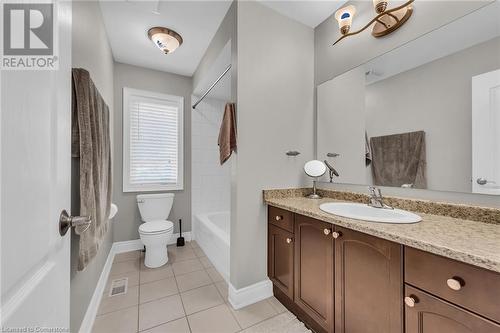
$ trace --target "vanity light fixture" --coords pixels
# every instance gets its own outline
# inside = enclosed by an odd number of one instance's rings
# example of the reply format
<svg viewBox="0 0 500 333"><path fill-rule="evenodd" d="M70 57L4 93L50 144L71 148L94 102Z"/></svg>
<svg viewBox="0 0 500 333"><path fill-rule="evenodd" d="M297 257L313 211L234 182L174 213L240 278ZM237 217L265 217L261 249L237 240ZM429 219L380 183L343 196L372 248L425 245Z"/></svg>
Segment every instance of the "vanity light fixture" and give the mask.
<svg viewBox="0 0 500 333"><path fill-rule="evenodd" d="M342 35L333 45L337 44L338 42L347 37L355 35L365 30L373 24L372 35L377 38L380 37L385 36L398 29L409 19L413 12L412 4L415 0L410 0L402 5L395 7L391 9L387 9L388 0L373 0L373 5L377 16L374 18L362 28L353 32L349 32L352 22L353 17L356 11L355 7L351 5L342 8L336 11L335 15L334 15L339 24L339 28Z"/></svg>
<svg viewBox="0 0 500 333"><path fill-rule="evenodd" d="M148 36L150 40L152 40L155 45L166 54L174 52L183 42L182 36L176 32L170 29L163 27L154 27L148 30Z"/></svg>
<svg viewBox="0 0 500 333"><path fill-rule="evenodd" d="M350 29L352 22L353 17L356 13L356 9L353 5L349 5L336 11L335 16L335 17L338 22L340 31L341 31L342 35L344 35L348 33Z"/></svg>

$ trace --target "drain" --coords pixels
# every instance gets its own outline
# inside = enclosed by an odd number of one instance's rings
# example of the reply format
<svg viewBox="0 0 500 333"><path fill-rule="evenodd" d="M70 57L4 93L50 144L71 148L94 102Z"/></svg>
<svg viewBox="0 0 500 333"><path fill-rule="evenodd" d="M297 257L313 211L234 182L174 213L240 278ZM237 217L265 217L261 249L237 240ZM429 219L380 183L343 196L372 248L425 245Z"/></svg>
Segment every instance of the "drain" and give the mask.
<svg viewBox="0 0 500 333"><path fill-rule="evenodd" d="M115 296L122 295L127 293L128 279L129 278L122 278L118 279L112 280L109 295L109 297Z"/></svg>

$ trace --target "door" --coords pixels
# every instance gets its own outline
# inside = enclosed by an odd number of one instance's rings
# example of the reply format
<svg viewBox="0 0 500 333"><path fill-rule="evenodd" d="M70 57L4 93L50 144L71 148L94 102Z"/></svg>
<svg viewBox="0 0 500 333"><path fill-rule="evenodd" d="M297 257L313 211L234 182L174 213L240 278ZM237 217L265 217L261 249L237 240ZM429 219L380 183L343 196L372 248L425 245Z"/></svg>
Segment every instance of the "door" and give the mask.
<svg viewBox="0 0 500 333"><path fill-rule="evenodd" d="M1 327L5 330L16 327L37 329L50 328L60 331L69 330L70 260L70 232L62 238L59 233L59 216L62 210L70 208L70 182L71 82L71 2L61 2L54 6L54 30L58 35L58 53L59 68L55 70L9 70L1 72L1 240Z"/></svg>
<svg viewBox="0 0 500 333"><path fill-rule="evenodd" d="M335 248L335 273L335 333L354 332L387 333L401 333L403 329L403 283L402 246L382 239L347 229L336 227L337 232L341 235L336 239Z"/></svg>
<svg viewBox="0 0 500 333"><path fill-rule="evenodd" d="M280 228L270 224L268 232L268 273L269 277L274 284L274 286L278 288L292 300L293 300L293 273L294 239L293 234Z"/></svg>
<svg viewBox="0 0 500 333"><path fill-rule="evenodd" d="M490 72L479 75L472 78L472 191L476 193L500 195L500 70Z"/></svg>
<svg viewBox="0 0 500 333"><path fill-rule="evenodd" d="M451 304L412 287L406 285L405 292L405 298L406 308L405 313L406 321L406 333L441 333L445 332L462 333L500 333L500 325L476 315L461 308Z"/></svg>
<svg viewBox="0 0 500 333"><path fill-rule="evenodd" d="M333 278L334 274L334 239L332 236L333 225L331 224L300 215L296 215L295 222L295 235L296 239L295 252L295 304L318 324L326 332L333 332L334 328L334 310L333 306L334 292L334 282Z"/></svg>

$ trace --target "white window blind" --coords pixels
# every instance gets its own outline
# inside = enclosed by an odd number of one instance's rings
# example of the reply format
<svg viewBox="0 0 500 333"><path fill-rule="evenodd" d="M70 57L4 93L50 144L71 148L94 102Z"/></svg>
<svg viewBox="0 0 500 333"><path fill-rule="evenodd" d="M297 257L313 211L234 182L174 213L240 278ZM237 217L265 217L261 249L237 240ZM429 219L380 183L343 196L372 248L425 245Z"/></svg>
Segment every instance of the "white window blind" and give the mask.
<svg viewBox="0 0 500 333"><path fill-rule="evenodd" d="M127 89L124 92L124 105L126 109L123 115L127 117L127 127L123 130L128 132L127 138L124 137L124 149L127 145L127 152L124 151L124 158L127 153L127 161L124 161L124 191L145 191L182 189L182 98L180 97Z"/></svg>

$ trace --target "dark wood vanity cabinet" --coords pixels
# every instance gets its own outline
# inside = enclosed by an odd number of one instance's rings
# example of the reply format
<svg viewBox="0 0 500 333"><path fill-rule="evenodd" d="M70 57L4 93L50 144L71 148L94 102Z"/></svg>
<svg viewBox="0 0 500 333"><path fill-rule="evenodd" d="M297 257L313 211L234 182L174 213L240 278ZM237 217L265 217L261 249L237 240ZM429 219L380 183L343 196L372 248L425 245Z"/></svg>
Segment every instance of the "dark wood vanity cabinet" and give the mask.
<svg viewBox="0 0 500 333"><path fill-rule="evenodd" d="M335 227L340 236L336 239L335 250L335 332L399 333L403 331L403 285L402 246L398 244L362 233L343 228Z"/></svg>
<svg viewBox="0 0 500 333"><path fill-rule="evenodd" d="M316 332L339 333L500 333L500 274L372 236L274 207L269 207L268 222L268 274L273 283L275 296L302 321Z"/></svg>
<svg viewBox="0 0 500 333"><path fill-rule="evenodd" d="M326 332L333 332L334 328L334 240L332 236L333 226L334 225L296 214L295 217L295 235L296 239L295 248L295 295L294 300L295 304L318 324Z"/></svg>
<svg viewBox="0 0 500 333"><path fill-rule="evenodd" d="M317 332L345 332L398 333L402 332L402 315L403 283L402 278L401 245L347 229L336 227L332 224L301 215L291 213L275 207L269 207L268 218L268 274L278 292L276 296L293 312L309 326Z"/></svg>

